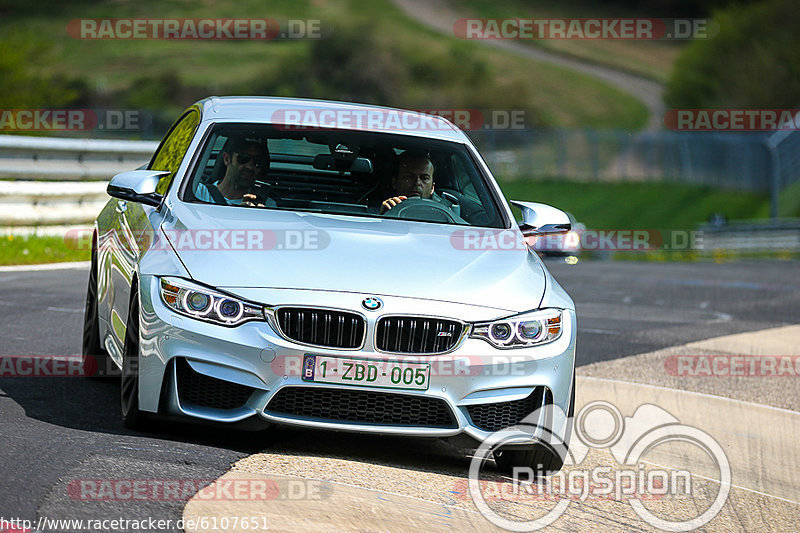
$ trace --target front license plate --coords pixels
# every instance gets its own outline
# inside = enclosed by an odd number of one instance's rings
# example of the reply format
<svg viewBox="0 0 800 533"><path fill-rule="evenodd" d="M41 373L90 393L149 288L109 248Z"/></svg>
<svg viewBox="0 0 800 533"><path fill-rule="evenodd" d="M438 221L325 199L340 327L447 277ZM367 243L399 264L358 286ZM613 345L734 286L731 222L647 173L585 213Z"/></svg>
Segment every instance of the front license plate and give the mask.
<svg viewBox="0 0 800 533"><path fill-rule="evenodd" d="M361 386L377 387L412 390L427 390L429 386L430 370L430 364L410 363L340 358L306 354L304 358L302 377L304 381L343 384Z"/></svg>

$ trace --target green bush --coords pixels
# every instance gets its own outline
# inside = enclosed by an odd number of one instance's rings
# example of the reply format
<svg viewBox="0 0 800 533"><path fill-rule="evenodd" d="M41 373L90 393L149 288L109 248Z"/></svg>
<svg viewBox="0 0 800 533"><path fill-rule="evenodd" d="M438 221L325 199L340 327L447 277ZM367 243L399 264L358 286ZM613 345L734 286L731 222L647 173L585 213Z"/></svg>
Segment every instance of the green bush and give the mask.
<svg viewBox="0 0 800 533"><path fill-rule="evenodd" d="M330 38L310 42L306 49L299 49L263 71L255 83L242 84L233 91L243 94L257 94L343 100L407 108L525 109L532 123L543 115L531 107L530 95L535 93L532 87L508 82L487 60L475 53L473 43L454 42L434 49L421 49L416 42L391 34L374 21L352 21L337 25Z"/></svg>
<svg viewBox="0 0 800 533"><path fill-rule="evenodd" d="M711 38L692 42L677 59L665 96L666 104L675 108L745 107L792 108L800 103L800 12L794 0L767 0L755 4L734 6L715 12L713 18L719 26L719 34Z"/></svg>
<svg viewBox="0 0 800 533"><path fill-rule="evenodd" d="M69 78L65 76L43 75L38 72L37 66L51 53L51 49L26 31L9 31L0 40L0 108L11 109L18 108L42 108L87 105L89 91L86 83L76 78Z"/></svg>

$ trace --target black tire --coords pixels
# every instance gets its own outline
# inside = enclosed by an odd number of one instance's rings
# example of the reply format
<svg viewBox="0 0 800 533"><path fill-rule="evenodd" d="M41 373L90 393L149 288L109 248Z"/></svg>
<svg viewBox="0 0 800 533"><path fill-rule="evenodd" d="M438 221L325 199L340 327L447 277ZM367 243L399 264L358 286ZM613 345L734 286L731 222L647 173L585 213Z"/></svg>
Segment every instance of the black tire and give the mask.
<svg viewBox="0 0 800 533"><path fill-rule="evenodd" d="M123 353L120 386L121 414L124 425L129 429L140 430L145 429L147 420L143 412L139 410L138 394L139 390L139 337L140 321L138 288L135 283L131 288L131 299L127 323Z"/></svg>
<svg viewBox="0 0 800 533"><path fill-rule="evenodd" d="M549 446L542 444L537 444L529 449L521 450L516 449L512 450L508 450L500 449L493 452L494 458L499 470L508 473L512 473L515 467L530 467L537 478L540 475L551 475L559 471L563 467L564 459L560 454Z"/></svg>
<svg viewBox="0 0 800 533"><path fill-rule="evenodd" d="M572 422L574 415L575 393L575 376L573 371L573 377L570 402L568 410L568 418L565 441L555 449L549 445L543 443L532 446L526 449L497 449L493 453L496 464L501 471L509 473L513 472L514 467L528 467L532 469L535 475L551 475L561 470L569 450L569 444L572 428Z"/></svg>
<svg viewBox="0 0 800 533"><path fill-rule="evenodd" d="M103 348L100 341L98 308L97 301L97 271L96 238L92 245L91 262L85 307L82 346L82 367L84 375L95 378L108 377L107 372L112 368L110 359L107 353Z"/></svg>

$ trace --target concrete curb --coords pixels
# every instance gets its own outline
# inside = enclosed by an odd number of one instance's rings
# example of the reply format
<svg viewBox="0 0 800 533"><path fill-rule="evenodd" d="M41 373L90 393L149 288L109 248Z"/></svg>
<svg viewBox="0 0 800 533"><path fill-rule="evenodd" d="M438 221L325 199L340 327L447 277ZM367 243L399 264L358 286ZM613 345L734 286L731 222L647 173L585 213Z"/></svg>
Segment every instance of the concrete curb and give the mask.
<svg viewBox="0 0 800 533"><path fill-rule="evenodd" d="M468 496L463 506L443 503L456 503L447 488L465 482L463 473L410 472L401 465L390 467L316 457L285 456L276 462L276 453L250 455L215 483L255 479L275 485L295 483L308 489L312 481L328 488L324 498L293 500L279 490L271 501L210 500L197 493L184 508L184 519L200 526L185 529L192 532L211 531L215 519L218 525L224 516L256 517L258 527L249 529L348 531L440 530L483 531L498 529L472 510ZM767 527L784 527L792 521L800 501L800 483L795 476L800 469L800 448L795 444L800 431L800 413L719 396L599 377L577 375L576 414L589 402L605 401L614 405L624 417L629 417L646 403L667 412L683 426L691 426L713 438L723 449L731 468L731 493L719 516L706 527L711 530L750 529L765 516L773 517ZM600 501L586 507L573 507L560 519L563 526L612 531L646 527L627 506L613 501ZM647 464L674 470L687 470L711 487L721 488L715 480L714 464L685 453L679 448L668 446L647 456ZM788 329L777 335L771 330L702 341L718 348L732 345L741 346L741 338L747 339L757 345L758 336L790 342L794 330ZM583 468L615 463L605 451L590 450ZM428 494L431 500L379 490L385 486L406 487L408 493ZM359 470L358 483L347 482L349 472L331 466L338 463L347 463L350 469ZM429 482L439 489L420 492L408 479L417 476L419 487ZM579 438L573 437L573 449L586 451ZM392 474L397 476L396 481L386 480ZM230 527L230 531L246 529Z"/></svg>

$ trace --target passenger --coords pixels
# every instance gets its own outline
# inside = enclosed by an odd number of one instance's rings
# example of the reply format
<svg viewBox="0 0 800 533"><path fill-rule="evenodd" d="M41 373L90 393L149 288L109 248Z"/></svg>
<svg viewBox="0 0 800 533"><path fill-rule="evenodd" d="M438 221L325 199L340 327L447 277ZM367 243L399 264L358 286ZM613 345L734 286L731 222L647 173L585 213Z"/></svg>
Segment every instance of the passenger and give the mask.
<svg viewBox="0 0 800 533"><path fill-rule="evenodd" d="M201 184L195 195L199 200L214 203L222 204L267 207L276 207L276 202L270 198L263 199L263 203L258 203L256 195L252 192L254 183L270 167L270 156L266 141L262 139L231 137L226 142L218 157L221 157L225 170L223 177L214 183Z"/></svg>

